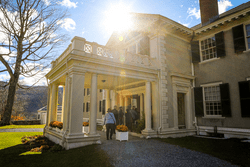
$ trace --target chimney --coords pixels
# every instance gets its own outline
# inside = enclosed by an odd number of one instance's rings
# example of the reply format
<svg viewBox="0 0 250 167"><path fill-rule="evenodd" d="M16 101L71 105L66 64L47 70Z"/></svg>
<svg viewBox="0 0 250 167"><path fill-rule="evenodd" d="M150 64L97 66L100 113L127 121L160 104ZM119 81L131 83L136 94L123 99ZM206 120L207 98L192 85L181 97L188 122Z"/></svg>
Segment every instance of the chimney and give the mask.
<svg viewBox="0 0 250 167"><path fill-rule="evenodd" d="M200 10L202 26L203 26L210 23L211 22L216 18L218 17L218 4L217 0L199 0L200 6Z"/></svg>

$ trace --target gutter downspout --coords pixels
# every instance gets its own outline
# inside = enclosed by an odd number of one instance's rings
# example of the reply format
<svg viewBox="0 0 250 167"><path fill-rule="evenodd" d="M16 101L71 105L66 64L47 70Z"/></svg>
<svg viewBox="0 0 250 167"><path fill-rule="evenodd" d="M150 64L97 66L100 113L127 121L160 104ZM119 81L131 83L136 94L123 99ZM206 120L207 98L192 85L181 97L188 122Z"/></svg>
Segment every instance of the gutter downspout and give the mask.
<svg viewBox="0 0 250 167"><path fill-rule="evenodd" d="M157 134L161 134L162 132L161 133L162 127L162 117L161 119L162 115L161 100L161 92L160 94L161 90L161 77L160 72L162 71L158 69L158 81L159 79L158 86L158 94L160 103L158 104L159 118L160 125L157 131ZM159 30L161 25L158 26L157 35L157 57L158 61L160 56L162 56L158 53L160 53L159 51L160 47L159 49L160 44L159 46L159 40L158 42L159 38Z"/></svg>
<svg viewBox="0 0 250 167"><path fill-rule="evenodd" d="M193 123L195 126L197 136L198 134L199 136L199 127L197 122L197 118L195 115L195 119ZM195 76L194 67L194 65L191 60L191 64L192 76ZM193 35L191 40L190 41L190 45L193 40L195 35L194 31L193 30ZM192 86L194 89L195 85L195 79L193 79L192 82ZM193 100L193 97L192 98Z"/></svg>

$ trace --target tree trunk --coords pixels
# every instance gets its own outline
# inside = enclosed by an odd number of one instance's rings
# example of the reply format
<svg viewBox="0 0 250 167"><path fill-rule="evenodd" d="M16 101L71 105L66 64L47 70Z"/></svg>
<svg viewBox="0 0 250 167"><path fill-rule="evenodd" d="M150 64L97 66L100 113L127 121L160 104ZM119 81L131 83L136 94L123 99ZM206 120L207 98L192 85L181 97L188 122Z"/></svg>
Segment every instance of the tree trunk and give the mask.
<svg viewBox="0 0 250 167"><path fill-rule="evenodd" d="M3 114L3 118L1 122L1 125L9 125L10 123L12 110L15 98L16 88L19 76L16 76L12 79L10 79L10 84L8 94L7 101L7 105L6 103L5 109Z"/></svg>

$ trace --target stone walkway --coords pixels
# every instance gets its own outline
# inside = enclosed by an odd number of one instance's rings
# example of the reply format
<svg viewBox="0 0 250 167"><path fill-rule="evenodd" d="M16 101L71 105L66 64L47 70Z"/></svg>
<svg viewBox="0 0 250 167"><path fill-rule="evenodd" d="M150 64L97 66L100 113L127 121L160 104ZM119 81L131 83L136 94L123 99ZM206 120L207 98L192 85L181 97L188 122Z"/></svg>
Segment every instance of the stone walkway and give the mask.
<svg viewBox="0 0 250 167"><path fill-rule="evenodd" d="M129 136L129 141L121 141L115 140L115 136L113 136L113 140L106 140L105 133L98 131L101 136L102 145L97 146L101 149L107 152L107 153L110 158L112 164L116 167L141 166L149 167L154 166L161 167L165 166L182 167L215 167L222 166L231 167L236 166L228 162L211 156L206 154L194 151L177 146L166 143L153 139L142 139L137 137Z"/></svg>

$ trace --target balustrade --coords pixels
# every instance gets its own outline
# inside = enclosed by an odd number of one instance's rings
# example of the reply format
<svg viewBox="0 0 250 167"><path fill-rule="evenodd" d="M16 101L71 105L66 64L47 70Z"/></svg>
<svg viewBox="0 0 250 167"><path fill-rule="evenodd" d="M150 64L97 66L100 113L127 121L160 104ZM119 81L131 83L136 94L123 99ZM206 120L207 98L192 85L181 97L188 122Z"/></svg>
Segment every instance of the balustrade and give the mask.
<svg viewBox="0 0 250 167"><path fill-rule="evenodd" d="M89 54L89 56L95 55L98 56L94 58L102 57L102 60L104 57L107 61L111 61L115 62L128 64L133 65L137 65L145 67L155 67L152 62L149 56L147 55L134 54L134 53L127 52L123 50L112 49L104 46L98 45L97 43L85 41L85 38L84 40L81 51L86 52L84 53ZM72 44L70 44L68 48L63 52L61 56L57 58L55 62L57 64L61 61L74 49L72 46Z"/></svg>

